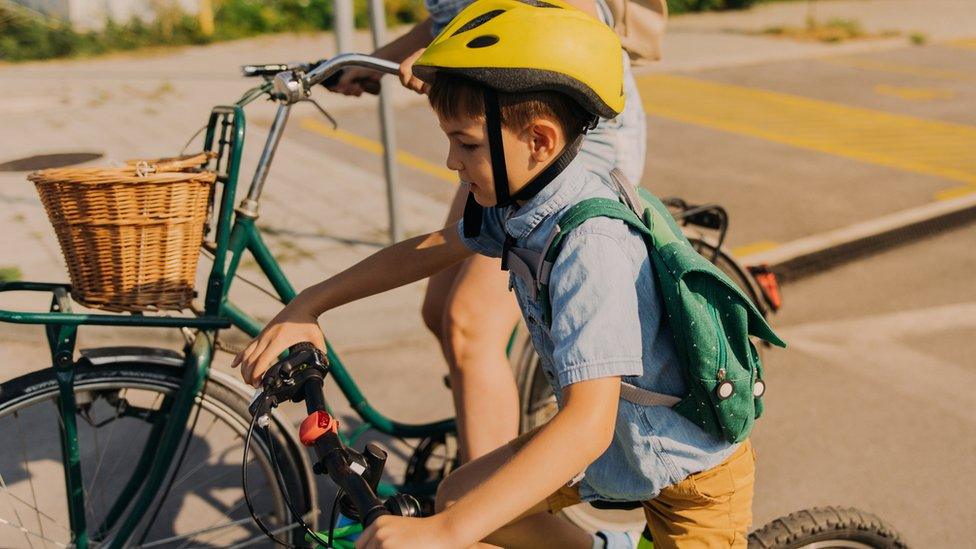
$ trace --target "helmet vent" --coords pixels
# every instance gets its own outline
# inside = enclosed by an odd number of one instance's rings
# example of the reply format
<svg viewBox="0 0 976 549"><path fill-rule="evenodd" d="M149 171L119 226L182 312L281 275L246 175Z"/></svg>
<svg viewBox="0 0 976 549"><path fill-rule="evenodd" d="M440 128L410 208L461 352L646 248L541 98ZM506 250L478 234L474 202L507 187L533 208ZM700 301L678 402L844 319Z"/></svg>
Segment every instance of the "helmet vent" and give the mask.
<svg viewBox="0 0 976 549"><path fill-rule="evenodd" d="M517 0L523 3L534 7L543 8L554 8L561 9L561 6L556 5L551 3L540 0Z"/></svg>
<svg viewBox="0 0 976 549"><path fill-rule="evenodd" d="M467 45L468 48L481 48L490 46L495 44L499 41L499 37L494 35L483 35L475 38L468 42Z"/></svg>
<svg viewBox="0 0 976 549"><path fill-rule="evenodd" d="M497 9L499 10L492 10L478 16L466 23L452 34L451 36L455 36L464 32L466 32L482 25L488 21L506 12L506 10Z"/></svg>

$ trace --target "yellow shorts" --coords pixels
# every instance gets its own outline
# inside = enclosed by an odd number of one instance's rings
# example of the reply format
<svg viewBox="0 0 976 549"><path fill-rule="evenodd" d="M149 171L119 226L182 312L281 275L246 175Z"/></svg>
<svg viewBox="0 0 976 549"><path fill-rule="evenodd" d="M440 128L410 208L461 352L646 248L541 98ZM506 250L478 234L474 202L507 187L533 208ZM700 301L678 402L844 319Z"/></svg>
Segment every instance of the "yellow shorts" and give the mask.
<svg viewBox="0 0 976 549"><path fill-rule="evenodd" d="M653 539L655 548L707 549L728 547L743 548L747 547L747 533L752 521L752 505L755 476L755 453L750 441L746 439L732 455L715 467L689 476L676 484L664 488L657 497L642 504ZM565 485L545 499L550 511L554 513L564 508L581 503L578 485ZM511 450L517 451L536 434L534 430L520 436L509 443Z"/></svg>

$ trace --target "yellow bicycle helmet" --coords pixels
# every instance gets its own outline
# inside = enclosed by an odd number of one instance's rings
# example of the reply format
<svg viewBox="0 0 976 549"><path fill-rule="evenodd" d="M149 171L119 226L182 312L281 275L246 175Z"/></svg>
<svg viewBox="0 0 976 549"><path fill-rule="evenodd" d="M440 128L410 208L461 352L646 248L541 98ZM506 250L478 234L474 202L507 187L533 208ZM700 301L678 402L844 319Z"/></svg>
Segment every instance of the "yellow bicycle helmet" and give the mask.
<svg viewBox="0 0 976 549"><path fill-rule="evenodd" d="M503 92L513 93L546 90L561 92L571 96L590 113L611 119L623 110L624 104L621 46L618 37L610 27L560 0L476 0L456 16L432 42L413 66L413 73L430 83L437 72L446 72L466 77Z"/></svg>
<svg viewBox="0 0 976 549"><path fill-rule="evenodd" d="M510 191L502 143L500 108L496 92L516 93L551 91L562 93L572 98L592 116L582 131L595 127L599 117L612 118L624 109L622 51L620 42L612 29L579 10L559 0L476 0L456 16L432 42L413 66L414 75L431 83L438 73L447 73L476 81L484 87L485 113L497 207L511 206L516 200L527 200L535 195L558 175L574 158L582 145L583 133L568 145L556 160L513 195ZM465 236L472 237L480 234L484 210L469 194L464 213ZM507 240L501 268L507 269L507 250L513 243Z"/></svg>

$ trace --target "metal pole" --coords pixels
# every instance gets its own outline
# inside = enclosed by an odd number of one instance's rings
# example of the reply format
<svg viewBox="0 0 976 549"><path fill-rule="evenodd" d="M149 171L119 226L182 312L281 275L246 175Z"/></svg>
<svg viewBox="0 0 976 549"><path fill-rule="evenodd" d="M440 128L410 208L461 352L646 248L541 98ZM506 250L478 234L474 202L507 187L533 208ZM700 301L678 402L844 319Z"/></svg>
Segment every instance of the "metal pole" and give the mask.
<svg viewBox="0 0 976 549"><path fill-rule="evenodd" d="M337 46L337 53L344 53L353 51L353 47L354 9L352 0L335 0L334 7L334 31L336 36Z"/></svg>
<svg viewBox="0 0 976 549"><path fill-rule="evenodd" d="M398 167L396 159L397 146L396 141L395 123L392 100L392 89L389 85L381 86L379 106L384 154L384 170L388 199L389 233L391 243L399 242L403 236L399 218L398 180ZM386 43L386 24L383 0L370 0L370 16L374 49L378 48Z"/></svg>

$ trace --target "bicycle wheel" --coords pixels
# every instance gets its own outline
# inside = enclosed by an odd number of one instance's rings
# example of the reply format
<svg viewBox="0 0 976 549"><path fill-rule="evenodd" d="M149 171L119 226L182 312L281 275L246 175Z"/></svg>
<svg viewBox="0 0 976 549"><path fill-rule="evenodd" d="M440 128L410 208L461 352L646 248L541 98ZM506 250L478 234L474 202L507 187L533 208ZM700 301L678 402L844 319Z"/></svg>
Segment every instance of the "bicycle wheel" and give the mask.
<svg viewBox="0 0 976 549"><path fill-rule="evenodd" d="M526 329L522 326L519 330L519 338L513 348L511 357L520 395L520 432L526 432L550 420L559 409L550 385L539 365L539 360ZM616 530L640 531L646 522L643 511L639 507L632 509L601 509L589 504L582 504L562 510L562 514L573 523L591 532L601 529ZM741 288L765 316L766 310L761 302L757 291L746 272L729 256L720 250L716 253L715 247L703 239L691 236L690 241L700 254L711 260ZM756 345L762 359L763 345Z"/></svg>
<svg viewBox="0 0 976 549"><path fill-rule="evenodd" d="M178 469L169 471L172 487L164 498L158 494L153 506L126 542L125 547L227 547L268 541L253 523L244 501L241 483L241 466L244 437L250 422L246 398L218 375L212 375L190 414L190 422L197 416L194 434L186 440L186 455ZM134 498L125 491L144 452L152 452L152 428L166 419L162 410L180 387L182 368L129 356L118 361L99 359L101 366L81 363L75 369L76 414L85 502L85 517L93 547L113 540L122 522L117 517ZM60 445L57 383L54 370L43 370L0 384L0 439L6 444L0 459L0 534L4 547L64 547L72 545ZM254 436L248 462L248 484L255 511L278 537L294 544L303 544L304 532L300 531L274 481L268 440ZM270 429L288 492L296 509L307 515L306 521L314 525L315 492L307 462L282 431L286 426L276 419Z"/></svg>
<svg viewBox="0 0 976 549"><path fill-rule="evenodd" d="M776 519L749 535L748 546L753 549L904 549L908 547L897 532L876 515L853 508L827 507L819 507L799 511Z"/></svg>

